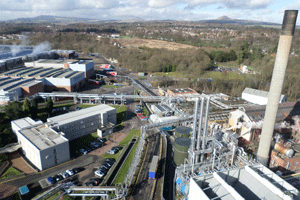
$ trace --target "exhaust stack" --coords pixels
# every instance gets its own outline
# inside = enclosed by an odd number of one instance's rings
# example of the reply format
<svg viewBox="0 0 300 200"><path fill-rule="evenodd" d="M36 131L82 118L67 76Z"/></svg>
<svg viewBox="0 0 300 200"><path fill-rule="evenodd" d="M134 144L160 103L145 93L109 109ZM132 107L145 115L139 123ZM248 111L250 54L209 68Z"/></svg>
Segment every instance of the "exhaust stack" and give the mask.
<svg viewBox="0 0 300 200"><path fill-rule="evenodd" d="M288 59L290 52L292 40L294 33L295 27L298 11L296 10L286 10L284 16L281 34L279 40L276 58L275 61L272 78L270 88L268 99L267 107L266 108L263 126L258 151L257 158L263 165L267 166L269 161L269 156L271 143L273 135L274 127L281 93L285 75L286 69L288 63Z"/></svg>

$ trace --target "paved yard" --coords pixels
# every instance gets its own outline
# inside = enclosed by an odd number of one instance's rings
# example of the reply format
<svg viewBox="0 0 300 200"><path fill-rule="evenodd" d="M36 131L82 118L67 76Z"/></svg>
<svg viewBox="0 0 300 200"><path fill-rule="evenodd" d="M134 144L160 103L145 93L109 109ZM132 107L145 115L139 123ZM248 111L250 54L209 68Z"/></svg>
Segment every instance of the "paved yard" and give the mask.
<svg viewBox="0 0 300 200"><path fill-rule="evenodd" d="M20 172L28 174L36 172L24 159L20 154L19 152L15 152L11 154L10 154L9 158L11 162L13 167L20 171Z"/></svg>

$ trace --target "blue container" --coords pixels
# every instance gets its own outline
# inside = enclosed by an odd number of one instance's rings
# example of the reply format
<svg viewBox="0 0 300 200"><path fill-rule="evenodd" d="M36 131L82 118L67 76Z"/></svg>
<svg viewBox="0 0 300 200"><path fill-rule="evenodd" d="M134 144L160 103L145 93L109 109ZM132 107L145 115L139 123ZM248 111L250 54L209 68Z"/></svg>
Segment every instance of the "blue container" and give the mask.
<svg viewBox="0 0 300 200"><path fill-rule="evenodd" d="M149 171L149 179L155 179L155 172L153 172Z"/></svg>

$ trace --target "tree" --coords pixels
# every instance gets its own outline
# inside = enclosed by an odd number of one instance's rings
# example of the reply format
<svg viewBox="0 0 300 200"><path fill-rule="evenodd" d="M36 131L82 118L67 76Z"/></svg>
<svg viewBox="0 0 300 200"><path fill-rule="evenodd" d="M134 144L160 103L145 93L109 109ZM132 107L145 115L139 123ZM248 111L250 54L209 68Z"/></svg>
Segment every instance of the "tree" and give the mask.
<svg viewBox="0 0 300 200"><path fill-rule="evenodd" d="M15 120L20 118L24 116L23 114L22 107L22 103L21 103L17 101L12 101L14 102L8 102L8 104L5 108L5 113L7 117L11 120Z"/></svg>
<svg viewBox="0 0 300 200"><path fill-rule="evenodd" d="M27 97L26 97L23 103L22 108L23 112L25 116L29 116L30 112L30 102Z"/></svg>
<svg viewBox="0 0 300 200"><path fill-rule="evenodd" d="M32 118L35 119L37 118L38 109L38 105L37 100L38 99L34 98L31 103L31 107L30 111L32 111L30 113Z"/></svg>
<svg viewBox="0 0 300 200"><path fill-rule="evenodd" d="M47 112L49 116L51 116L53 107L53 102L51 98L52 97L48 97L47 99L46 106L46 112Z"/></svg>

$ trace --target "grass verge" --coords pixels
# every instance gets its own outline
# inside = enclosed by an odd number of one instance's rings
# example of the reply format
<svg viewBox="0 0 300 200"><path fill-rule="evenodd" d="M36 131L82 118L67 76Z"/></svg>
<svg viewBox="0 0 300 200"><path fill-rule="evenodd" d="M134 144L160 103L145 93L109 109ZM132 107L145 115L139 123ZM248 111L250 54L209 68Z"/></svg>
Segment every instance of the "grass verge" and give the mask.
<svg viewBox="0 0 300 200"><path fill-rule="evenodd" d="M111 88L119 88L123 86L108 85L102 85L102 87Z"/></svg>
<svg viewBox="0 0 300 200"><path fill-rule="evenodd" d="M9 168L8 169L3 175L1 178L2 180L15 176L21 175L22 173L15 169L16 168L11 167Z"/></svg>
<svg viewBox="0 0 300 200"><path fill-rule="evenodd" d="M138 145L138 139L137 141L133 147L130 153L127 158L123 164L122 168L119 172L113 183L115 185L121 183L123 183L127 173L129 169L133 159L135 155L136 150ZM136 130L134 131L138 131L138 132L140 131Z"/></svg>
<svg viewBox="0 0 300 200"><path fill-rule="evenodd" d="M84 108L82 109L87 108L97 106L97 104L93 104L91 105L89 104L87 105L83 104L85 105L82 104L78 107Z"/></svg>

